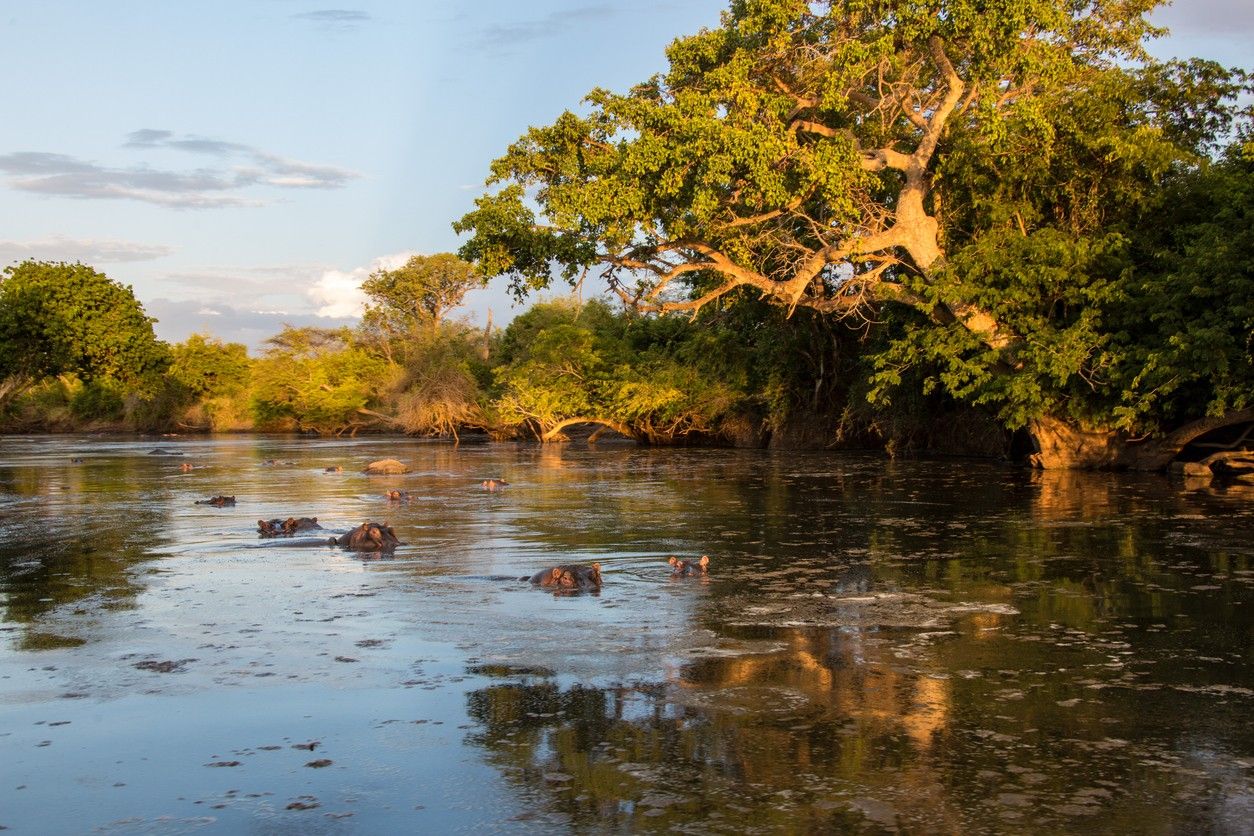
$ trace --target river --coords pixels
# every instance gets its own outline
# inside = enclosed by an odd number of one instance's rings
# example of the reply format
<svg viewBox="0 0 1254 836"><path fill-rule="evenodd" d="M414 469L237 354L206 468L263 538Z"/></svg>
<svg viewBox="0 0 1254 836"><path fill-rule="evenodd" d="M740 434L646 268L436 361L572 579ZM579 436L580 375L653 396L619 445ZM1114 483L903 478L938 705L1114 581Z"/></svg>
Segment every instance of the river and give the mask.
<svg viewBox="0 0 1254 836"><path fill-rule="evenodd" d="M0 437L0 825L20 833L724 832L729 833L1249 832L1254 807L1254 491L1186 488L1159 476L1033 472L973 461L897 461L852 454L650 449L613 445L453 445L396 438L321 440L252 436L145 439ZM391 522L404 544L391 557L369 558L321 545L291 548L257 536L257 519L313 515L332 534L368 520ZM554 595L517 579L556 563L600 562L605 584L599 594ZM666 558L710 555L709 577L672 578ZM365 463L395 457L413 468L406 476L365 476ZM235 495L235 508L195 504L217 494ZM479 487L489 477L510 482L498 492ZM388 502L389 489L409 491L410 502Z"/></svg>

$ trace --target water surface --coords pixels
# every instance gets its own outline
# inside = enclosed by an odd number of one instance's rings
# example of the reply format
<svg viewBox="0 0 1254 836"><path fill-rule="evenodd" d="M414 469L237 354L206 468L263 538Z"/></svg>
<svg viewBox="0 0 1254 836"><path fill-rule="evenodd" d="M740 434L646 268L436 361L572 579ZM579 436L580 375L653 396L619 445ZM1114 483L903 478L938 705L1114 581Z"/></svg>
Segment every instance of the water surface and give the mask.
<svg viewBox="0 0 1254 836"><path fill-rule="evenodd" d="M1027 472L967 461L898 462L853 455L567 446L449 445L400 439L326 441L257 437L115 440L81 437L0 437L0 826L30 833L528 831L831 832L1243 832L1254 819L1254 499L1248 489L1188 490L1161 477ZM324 546L291 548L256 538L256 519L314 515L331 534L368 520L391 522L406 545L389 558L367 559ZM600 595L554 596L516 580L555 563L600 561L606 582ZM665 558L712 556L709 578L671 578ZM404 476L364 476L365 462L396 457L414 469ZM218 493L237 496L233 509L194 504ZM493 494L478 485L491 476L511 483ZM387 489L408 490L412 502L387 502Z"/></svg>

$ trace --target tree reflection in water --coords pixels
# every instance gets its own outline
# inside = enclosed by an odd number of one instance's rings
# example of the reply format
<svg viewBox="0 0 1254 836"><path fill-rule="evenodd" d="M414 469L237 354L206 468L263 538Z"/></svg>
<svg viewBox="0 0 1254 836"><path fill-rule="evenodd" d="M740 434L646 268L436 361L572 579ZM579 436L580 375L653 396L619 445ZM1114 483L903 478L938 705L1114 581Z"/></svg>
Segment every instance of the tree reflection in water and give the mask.
<svg viewBox="0 0 1254 836"><path fill-rule="evenodd" d="M1129 475L1032 473L975 463L884 462L863 457L566 447L461 449L388 439L317 444L309 440L208 439L179 442L208 463L185 475L141 442L93 443L86 463L72 466L60 443L39 442L0 467L0 589L11 646L8 677L39 721L49 695L129 696L137 683L135 666L116 664L138 646L171 662L197 656L199 668L155 683L164 713L246 683L255 704L286 707L288 700L353 701L338 730L320 730L345 797L383 799L378 812L413 794L406 767L435 760L425 738L399 750L362 744L415 687L451 711L449 731L468 707L467 757L438 758L448 784L490 796L502 807L446 811L449 826L532 821L545 828L774 832L1238 831L1254 817L1250 778L1254 553L1249 544L1250 509L1224 485L1197 489ZM389 488L410 490L414 501L389 510L409 546L393 561L374 563L339 554L255 551L255 518L325 513L334 525L375 517ZM554 598L511 580L548 564L595 560L607 567L604 595ZM414 474L381 480L353 473L353 463L391 456L414 463ZM664 556L712 554L709 577L672 579ZM221 719L237 748L261 741L237 716ZM194 504L226 486L241 499L233 511ZM190 756L177 776L188 787L204 784L203 758ZM172 792L146 793L142 809L162 815ZM484 493L479 482L487 475L509 478L509 492ZM87 646L41 654L26 651L85 639ZM354 825L384 832L385 825L362 810ZM116 755L83 742L83 752L111 765ZM163 786L156 773L139 770L133 785ZM25 800L27 820L40 822L41 806ZM270 458L298 460L291 468L261 467ZM29 774L69 775L61 761L41 772ZM58 729L90 732L86 718ZM432 669L414 673L418 654Z"/></svg>
<svg viewBox="0 0 1254 836"><path fill-rule="evenodd" d="M70 605L88 621L80 621L81 633L91 634L90 616L94 611L130 609L143 586L133 577L138 566L158 555L162 547L172 542L168 504L148 497L136 498L135 484L159 484L160 476L172 471L170 461L157 461L140 455L72 464L67 457L45 462L43 467L6 467L0 470L0 481L5 485L7 522L0 537L0 594L4 604L3 621L20 625L19 650L35 650L77 646L85 643L84 635L67 635L39 629L41 617Z"/></svg>

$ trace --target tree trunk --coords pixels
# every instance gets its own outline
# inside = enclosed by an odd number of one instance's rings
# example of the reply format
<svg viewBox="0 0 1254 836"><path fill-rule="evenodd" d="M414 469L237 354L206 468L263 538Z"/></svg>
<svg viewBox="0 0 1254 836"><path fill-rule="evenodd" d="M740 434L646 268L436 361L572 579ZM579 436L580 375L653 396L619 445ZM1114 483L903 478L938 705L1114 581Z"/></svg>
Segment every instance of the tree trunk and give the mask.
<svg viewBox="0 0 1254 836"><path fill-rule="evenodd" d="M1045 416L1029 422L1028 430L1037 449L1028 459L1032 466L1045 469L1109 469L1121 467L1125 443L1116 431L1083 428L1075 424L1051 417Z"/></svg>
<svg viewBox="0 0 1254 836"><path fill-rule="evenodd" d="M1254 407L1194 421L1163 437L1151 439L1134 439L1119 431L1107 429L1082 427L1075 423L1048 416L1032 420L1027 427L1037 449L1028 459L1033 466L1048 469L1129 469L1141 471L1163 470L1189 443L1207 433L1228 426L1254 421Z"/></svg>
<svg viewBox="0 0 1254 836"><path fill-rule="evenodd" d="M636 438L638 441L638 436L632 429L621 423L607 419L584 417L578 417L563 420L545 431L540 437L541 443L549 443L567 440L562 431L569 427L581 424L597 424L631 438Z"/></svg>
<svg viewBox="0 0 1254 836"><path fill-rule="evenodd" d="M0 378L0 412L4 409L9 403L32 386L35 380L25 375L13 375L5 378Z"/></svg>

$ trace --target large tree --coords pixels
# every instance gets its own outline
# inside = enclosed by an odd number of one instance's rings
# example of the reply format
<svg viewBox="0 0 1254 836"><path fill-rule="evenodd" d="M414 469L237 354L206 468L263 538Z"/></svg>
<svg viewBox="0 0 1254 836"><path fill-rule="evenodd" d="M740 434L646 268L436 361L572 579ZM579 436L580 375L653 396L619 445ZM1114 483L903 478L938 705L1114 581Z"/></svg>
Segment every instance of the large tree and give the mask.
<svg viewBox="0 0 1254 836"><path fill-rule="evenodd" d="M916 310L918 325L883 363L882 384L905 365L956 356L960 367L940 371L937 381L963 397L995 405L1008 424L1062 440L1041 445L1043 464L1127 463L1130 432L1164 430L1143 412L1134 420L1074 397L1072 387L1107 385L1107 367L1127 360L1109 353L1102 312L1124 292L1128 239L1163 177L1198 165L1229 125L1241 77L1210 64L1158 65L1149 61L1141 44L1156 32L1143 17L1158 0L937 0L928 4L904 0L734 0L720 27L672 43L669 70L623 95L594 89L587 115L564 114L551 126L531 129L492 166L491 191L455 227L472 233L461 252L488 275L509 275L517 292L548 285L554 268L573 281L595 267L624 299L652 311L698 311L715 300L751 291L791 309L800 305L838 316L876 318L887 303Z"/></svg>
<svg viewBox="0 0 1254 836"><path fill-rule="evenodd" d="M451 253L438 253L433 255L414 255L401 267L390 270L381 269L371 274L361 287L370 300L366 315L367 323L381 328L388 334L399 336L414 335L426 329L436 332L448 311L460 305L467 291L482 285L483 279L474 266Z"/></svg>
<svg viewBox="0 0 1254 836"><path fill-rule="evenodd" d="M131 290L86 265L29 261L5 268L0 275L0 403L37 379L70 372L85 380L112 380L135 387L154 378L169 362L168 347L153 336L153 319L147 316Z"/></svg>

